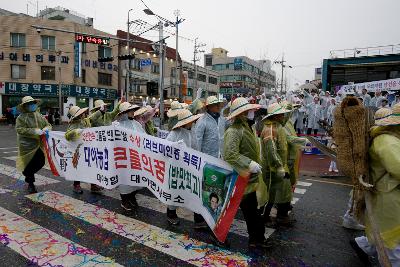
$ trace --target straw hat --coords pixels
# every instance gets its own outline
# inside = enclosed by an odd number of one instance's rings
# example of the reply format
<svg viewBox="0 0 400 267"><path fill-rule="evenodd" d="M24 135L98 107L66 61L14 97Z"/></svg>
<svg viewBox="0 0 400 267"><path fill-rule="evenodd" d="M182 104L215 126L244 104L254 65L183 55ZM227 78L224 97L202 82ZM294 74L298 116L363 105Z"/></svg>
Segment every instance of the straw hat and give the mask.
<svg viewBox="0 0 400 267"><path fill-rule="evenodd" d="M141 115L145 114L147 112L147 108L146 106L144 107L139 108L137 111L135 111L134 115L135 117Z"/></svg>
<svg viewBox="0 0 400 267"><path fill-rule="evenodd" d="M72 106L69 110L68 112L71 116L71 120L76 118L80 116L80 115L84 113L89 109L87 108L81 108L77 106Z"/></svg>
<svg viewBox="0 0 400 267"><path fill-rule="evenodd" d="M379 125L379 122L384 119L389 117L392 113L392 110L388 108L381 108L376 111L374 116L375 120L375 125Z"/></svg>
<svg viewBox="0 0 400 267"><path fill-rule="evenodd" d="M208 106L209 105L222 103L224 101L219 100L216 96L211 96L207 97L205 104L205 106Z"/></svg>
<svg viewBox="0 0 400 267"><path fill-rule="evenodd" d="M383 126L396 125L400 125L400 102L392 107L392 113L387 117L380 120L378 126Z"/></svg>
<svg viewBox="0 0 400 267"><path fill-rule="evenodd" d="M27 96L23 97L20 105L22 105L20 106L24 105L28 103L32 103L33 102L37 103L40 101L37 99L35 99L30 96Z"/></svg>
<svg viewBox="0 0 400 267"><path fill-rule="evenodd" d="M184 103L180 103L183 109L187 109L189 106L189 104L182 102Z"/></svg>
<svg viewBox="0 0 400 267"><path fill-rule="evenodd" d="M259 104L250 104L246 98L240 97L234 100L231 105L230 110L229 117L228 115L227 119L230 120L235 117L244 112L249 110L258 109L261 107Z"/></svg>
<svg viewBox="0 0 400 267"><path fill-rule="evenodd" d="M263 120L274 115L282 114L287 113L292 111L287 109L286 108L286 107L277 103L273 103L269 105L267 110L268 114L264 117L261 119Z"/></svg>
<svg viewBox="0 0 400 267"><path fill-rule="evenodd" d="M200 118L204 114L193 115L190 111L185 109L186 110L184 110L178 114L178 120L177 124L171 129L175 129L183 126L191 122L193 122Z"/></svg>
<svg viewBox="0 0 400 267"><path fill-rule="evenodd" d="M172 103L171 101L171 108L168 110L167 115L169 117L174 117L178 115L178 113L182 111L183 109L182 104L177 101L173 101Z"/></svg>
<svg viewBox="0 0 400 267"><path fill-rule="evenodd" d="M91 110L93 111L98 109L102 107L100 106L107 106L110 104L106 104L103 100L96 100L94 103L94 108Z"/></svg>
<svg viewBox="0 0 400 267"><path fill-rule="evenodd" d="M130 104L129 102L124 102L120 104L119 109L119 114L118 112L117 116L122 115L122 114L132 110L135 110L140 108L139 106L134 104Z"/></svg>
<svg viewBox="0 0 400 267"><path fill-rule="evenodd" d="M150 112L154 110L153 109L150 105L146 105L146 112Z"/></svg>

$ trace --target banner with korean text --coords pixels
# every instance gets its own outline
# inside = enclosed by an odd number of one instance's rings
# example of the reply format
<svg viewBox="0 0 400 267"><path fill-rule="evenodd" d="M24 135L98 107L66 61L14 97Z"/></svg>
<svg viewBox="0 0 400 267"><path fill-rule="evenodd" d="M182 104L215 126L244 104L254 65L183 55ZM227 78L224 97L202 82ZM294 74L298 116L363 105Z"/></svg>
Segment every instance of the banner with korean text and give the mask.
<svg viewBox="0 0 400 267"><path fill-rule="evenodd" d="M353 94L355 90L359 95L363 89L365 89L369 92L376 92L377 90L384 91L396 91L400 90L400 78L395 78L397 79L393 79L376 81L361 83L349 85L344 85L340 87L340 90L345 94Z"/></svg>
<svg viewBox="0 0 400 267"><path fill-rule="evenodd" d="M116 126L109 126L105 127L91 128L84 129L79 140L72 142L65 141L64 132L51 131L47 136L43 136L48 159L52 172L56 175L72 181L79 181L96 184L107 189L112 189L121 184L148 188L160 201L168 205L180 206L202 215L216 236L221 242L225 240L231 224L235 216L247 183L247 178L241 177L224 161L194 150L183 145Z"/></svg>

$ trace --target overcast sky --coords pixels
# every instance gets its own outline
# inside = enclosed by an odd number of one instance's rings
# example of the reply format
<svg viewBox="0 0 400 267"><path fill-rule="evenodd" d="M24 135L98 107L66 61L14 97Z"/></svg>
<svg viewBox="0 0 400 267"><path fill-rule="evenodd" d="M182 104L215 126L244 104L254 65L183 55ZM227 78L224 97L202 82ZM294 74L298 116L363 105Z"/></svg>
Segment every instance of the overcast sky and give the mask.
<svg viewBox="0 0 400 267"><path fill-rule="evenodd" d="M205 49L207 53L212 47L222 47L228 50L230 56L239 56L244 55L254 59L267 58L273 61L285 54L285 58L293 68L287 71L287 77L292 85L296 83L302 83L307 79L313 80L315 67L321 66L323 58L329 58L329 50L395 44L400 44L400 0L394 0L249 0L245 1L237 0L145 0L145 2L154 12L172 20L174 16L174 10L179 9L181 14L186 20L181 26L180 33L184 38L193 39L199 36L199 40L207 45ZM127 12L131 7L136 11L130 13L134 20L139 18L155 24L157 19L145 15L142 11L144 7L140 0L39 0L39 8L61 6L71 9L89 17L94 17L94 24L95 28L114 34L118 28L126 31ZM12 1L2 1L0 7L15 12L25 13L29 2L29 14L34 15L36 0L14 0ZM191 60L193 56L193 42L186 39L180 39L180 52L184 60ZM157 32L151 32L143 37L153 39L157 36ZM175 47L175 42L172 36L168 41L168 46ZM280 67L276 65L273 67L280 77Z"/></svg>

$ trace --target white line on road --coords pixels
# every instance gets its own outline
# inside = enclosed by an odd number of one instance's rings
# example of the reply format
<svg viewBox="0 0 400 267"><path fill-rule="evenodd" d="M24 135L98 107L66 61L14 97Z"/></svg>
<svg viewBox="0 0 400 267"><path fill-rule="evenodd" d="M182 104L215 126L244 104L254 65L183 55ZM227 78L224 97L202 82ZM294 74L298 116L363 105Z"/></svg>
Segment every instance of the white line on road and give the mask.
<svg viewBox="0 0 400 267"><path fill-rule="evenodd" d="M307 190L306 189L298 188L296 186L294 193L300 194L304 194Z"/></svg>
<svg viewBox="0 0 400 267"><path fill-rule="evenodd" d="M84 221L97 226L148 247L157 250L175 258L197 266L224 266L228 265L237 266L246 266L250 262L251 258L243 254L222 249L191 238L186 235L175 233L140 221L79 200L73 198L53 191L48 191L26 196L27 198Z"/></svg>
<svg viewBox="0 0 400 267"><path fill-rule="evenodd" d="M10 248L30 261L33 265L44 266L121 266L111 259L101 256L94 251L73 242L51 231L1 207L0 208L0 243Z"/></svg>
<svg viewBox="0 0 400 267"><path fill-rule="evenodd" d="M19 152L17 151L3 151L2 153L6 154L17 153Z"/></svg>
<svg viewBox="0 0 400 267"><path fill-rule="evenodd" d="M15 149L18 147L0 147L0 150L6 150L11 149Z"/></svg>
<svg viewBox="0 0 400 267"><path fill-rule="evenodd" d="M297 184L296 185L308 187L312 185L312 183L305 182L301 181L297 181Z"/></svg>
<svg viewBox="0 0 400 267"><path fill-rule="evenodd" d="M1 188L0 189L0 194L4 194L7 193L12 192L12 190Z"/></svg>
<svg viewBox="0 0 400 267"><path fill-rule="evenodd" d="M2 164L0 164L0 174L6 175L14 179L24 182L24 176L13 167ZM50 178L40 175L36 174L35 177L36 178L35 185L39 186L43 185L47 185L57 183L60 181Z"/></svg>
<svg viewBox="0 0 400 267"><path fill-rule="evenodd" d="M292 205L296 204L299 200L299 198L293 197L292 201L291 202Z"/></svg>

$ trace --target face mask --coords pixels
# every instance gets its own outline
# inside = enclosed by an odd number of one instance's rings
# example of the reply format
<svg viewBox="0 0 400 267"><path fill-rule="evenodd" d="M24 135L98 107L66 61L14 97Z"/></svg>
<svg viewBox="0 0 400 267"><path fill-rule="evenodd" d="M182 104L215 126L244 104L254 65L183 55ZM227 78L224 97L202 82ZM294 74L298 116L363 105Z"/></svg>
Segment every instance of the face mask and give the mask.
<svg viewBox="0 0 400 267"><path fill-rule="evenodd" d="M249 120L254 120L255 114L254 110L252 110L248 112L247 117Z"/></svg>
<svg viewBox="0 0 400 267"><path fill-rule="evenodd" d="M129 120L134 120L134 117L128 117Z"/></svg>
<svg viewBox="0 0 400 267"><path fill-rule="evenodd" d="M37 104L32 104L28 105L28 110L29 112L33 112L36 111L37 107Z"/></svg>

